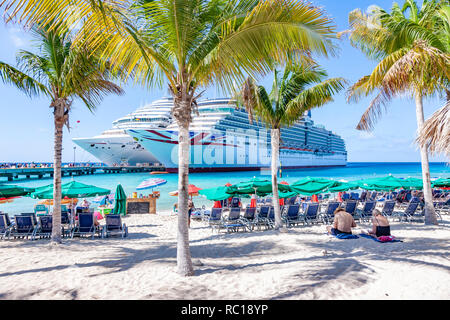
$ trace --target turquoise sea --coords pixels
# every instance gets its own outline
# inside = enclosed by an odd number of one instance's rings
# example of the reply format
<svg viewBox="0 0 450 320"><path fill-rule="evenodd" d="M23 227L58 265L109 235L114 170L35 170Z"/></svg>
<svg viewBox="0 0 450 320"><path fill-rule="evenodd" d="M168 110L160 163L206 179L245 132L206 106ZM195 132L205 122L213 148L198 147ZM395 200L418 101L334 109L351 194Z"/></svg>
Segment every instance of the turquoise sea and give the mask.
<svg viewBox="0 0 450 320"><path fill-rule="evenodd" d="M304 177L321 177L339 180L354 180L372 177L379 177L391 174L398 177L416 177L421 178L421 163L348 163L347 167L282 170L282 177L280 181L286 181L291 184ZM153 175L146 173L129 173L127 174L100 174L74 177L73 179L80 182L110 189L113 193L118 183L123 185L125 191L129 196L138 190L134 189L144 180L151 178L160 178L168 180L167 184L154 189L160 191L161 196L157 203L157 210L171 211L177 198L169 195L168 193L177 189L178 181L177 174ZM210 188L224 185L228 182L232 184L248 180L256 176L270 180L270 171L253 171L251 172L199 173L190 174L189 183L201 188ZM23 212L32 212L36 200L26 197L22 197L9 204L0 204L0 211L12 214ZM446 163L430 163L431 178L450 177L450 166ZM52 179L34 180L16 180L11 183L29 187L36 187L51 184ZM200 196L194 198L194 202L197 207L204 205L211 206L211 202ZM63 177L63 183L70 181L73 177ZM145 194L145 190L137 193Z"/></svg>

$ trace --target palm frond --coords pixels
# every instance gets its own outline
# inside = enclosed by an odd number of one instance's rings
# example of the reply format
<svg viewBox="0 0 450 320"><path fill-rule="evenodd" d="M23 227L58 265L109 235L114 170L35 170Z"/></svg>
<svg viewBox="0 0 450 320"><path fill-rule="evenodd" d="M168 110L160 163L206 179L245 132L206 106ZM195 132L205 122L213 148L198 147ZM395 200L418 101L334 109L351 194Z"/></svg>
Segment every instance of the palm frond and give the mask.
<svg viewBox="0 0 450 320"><path fill-rule="evenodd" d="M31 97L41 94L48 94L49 92L45 85L42 84L30 76L11 66L5 63L0 62L0 78L4 83L13 85Z"/></svg>

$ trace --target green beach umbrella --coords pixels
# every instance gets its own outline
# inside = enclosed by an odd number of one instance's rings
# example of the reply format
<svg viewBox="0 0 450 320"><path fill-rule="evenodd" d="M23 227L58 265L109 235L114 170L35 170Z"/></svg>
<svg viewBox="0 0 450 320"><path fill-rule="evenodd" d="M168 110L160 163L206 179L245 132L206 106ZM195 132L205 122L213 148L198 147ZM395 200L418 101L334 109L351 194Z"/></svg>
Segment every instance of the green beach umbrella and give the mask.
<svg viewBox="0 0 450 320"><path fill-rule="evenodd" d="M346 191L359 189L359 187L358 183L354 182L339 182L338 181L339 185L331 187L326 190L328 192L342 192Z"/></svg>
<svg viewBox="0 0 450 320"><path fill-rule="evenodd" d="M126 213L126 203L127 197L121 184L119 184L116 189L115 198L115 200L114 213L117 214L125 215Z"/></svg>
<svg viewBox="0 0 450 320"><path fill-rule="evenodd" d="M450 187L450 178L441 178L431 182L434 187Z"/></svg>
<svg viewBox="0 0 450 320"><path fill-rule="evenodd" d="M110 190L90 185L88 185L74 181L72 181L61 185L62 198L85 198L94 197L102 195L107 195L111 193ZM53 199L53 184L41 187L35 189L33 193L30 194L31 197L35 199Z"/></svg>
<svg viewBox="0 0 450 320"><path fill-rule="evenodd" d="M321 178L312 178L308 177L298 181L291 185L291 189L298 194L310 196L320 193L332 187L339 185L339 182L332 180Z"/></svg>
<svg viewBox="0 0 450 320"><path fill-rule="evenodd" d="M218 201L225 200L235 195L234 191L236 191L236 187L231 187L221 186L216 188L204 189L199 191L199 194L204 196L209 200L214 201Z"/></svg>
<svg viewBox="0 0 450 320"><path fill-rule="evenodd" d="M406 189L411 189L422 190L423 188L423 180L418 178L408 177L410 178L401 179L402 181L403 187ZM433 182L430 184L433 185Z"/></svg>
<svg viewBox="0 0 450 320"><path fill-rule="evenodd" d="M242 182L232 186L236 188L236 194L256 194L261 196L265 196L272 193L272 182L268 180L258 178L254 178L249 181ZM282 184L278 184L278 190L281 192L292 192L290 186Z"/></svg>
<svg viewBox="0 0 450 320"><path fill-rule="evenodd" d="M402 179L397 178L391 175L385 177L371 178L355 181L359 184L360 188L367 190L380 191L392 191L400 188L404 188L404 183L402 183Z"/></svg>
<svg viewBox="0 0 450 320"><path fill-rule="evenodd" d="M27 188L16 185L11 185L4 184L0 185L0 198L9 198L23 196L27 195L31 193L36 189L32 188Z"/></svg>

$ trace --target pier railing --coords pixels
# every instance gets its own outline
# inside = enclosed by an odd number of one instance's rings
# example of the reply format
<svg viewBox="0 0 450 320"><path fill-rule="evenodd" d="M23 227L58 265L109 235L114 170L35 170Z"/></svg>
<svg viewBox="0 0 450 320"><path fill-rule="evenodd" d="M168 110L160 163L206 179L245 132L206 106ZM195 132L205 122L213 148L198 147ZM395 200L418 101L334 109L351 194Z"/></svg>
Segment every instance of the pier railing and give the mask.
<svg viewBox="0 0 450 320"><path fill-rule="evenodd" d="M164 171L166 168L159 166L134 166L115 167L113 166L109 167L105 166L95 167L88 166L90 167L62 167L61 172L62 176L75 176L99 174L101 173L106 174L149 172L158 171ZM37 177L38 179L49 178L53 177L54 168L51 167L47 168L12 168L0 169L0 177L7 177L8 182L21 177L28 179L32 177Z"/></svg>

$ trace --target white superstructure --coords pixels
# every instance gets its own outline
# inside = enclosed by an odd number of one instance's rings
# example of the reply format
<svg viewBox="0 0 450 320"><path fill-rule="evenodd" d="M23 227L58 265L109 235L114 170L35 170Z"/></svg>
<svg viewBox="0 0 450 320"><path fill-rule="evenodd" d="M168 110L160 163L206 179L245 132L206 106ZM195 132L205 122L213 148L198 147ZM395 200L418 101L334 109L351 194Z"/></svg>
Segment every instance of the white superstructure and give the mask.
<svg viewBox="0 0 450 320"><path fill-rule="evenodd" d="M190 151L190 171L218 171L257 170L261 168L270 166L271 152L270 132L262 123L257 121L249 122L248 115L244 109L236 107L235 102L225 99L204 100L198 102L198 115L194 114L190 129L191 146ZM309 112L292 127L281 130L280 161L283 168L321 167L326 166L345 166L347 162L347 154L344 141L338 136L322 126L314 125ZM167 171L176 172L178 165L178 127L175 121L163 129L150 128L146 129L130 129L126 131L140 144L151 153L165 166Z"/></svg>
<svg viewBox="0 0 450 320"><path fill-rule="evenodd" d="M91 154L104 163L111 166L123 164L132 165L154 163L158 163L158 160L140 144L127 134L126 130L131 129L148 129L153 128L158 129L165 128L170 124L172 120L170 112L173 105L173 98L163 98L150 104L137 109L136 111L114 121L112 129L105 131L98 136L87 138L78 138L72 139L76 144Z"/></svg>

